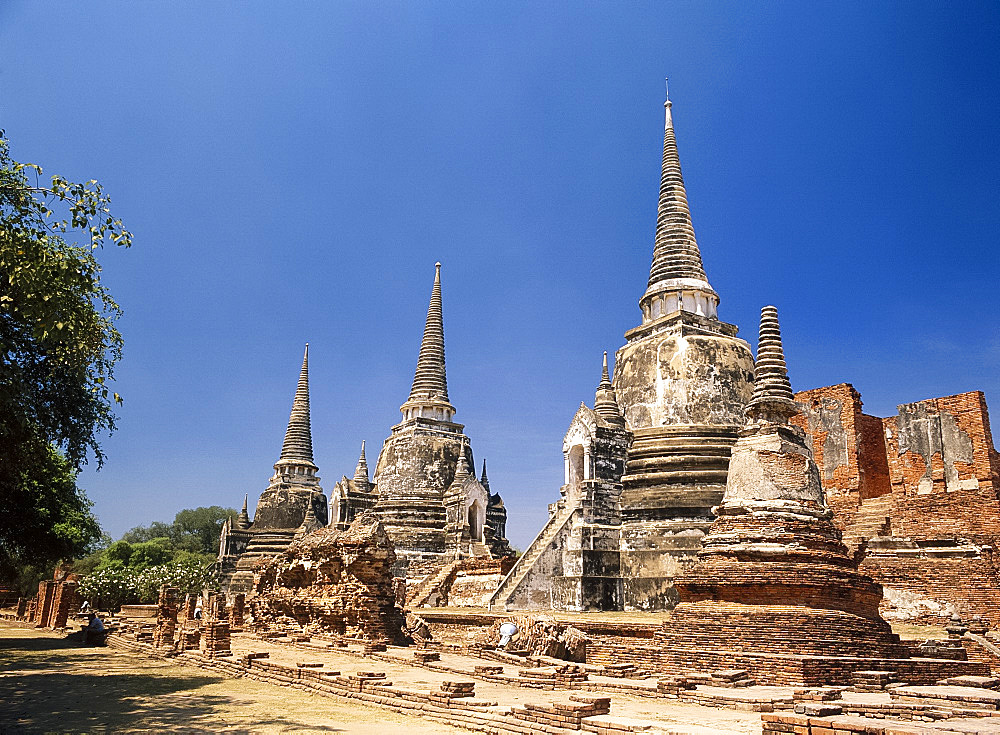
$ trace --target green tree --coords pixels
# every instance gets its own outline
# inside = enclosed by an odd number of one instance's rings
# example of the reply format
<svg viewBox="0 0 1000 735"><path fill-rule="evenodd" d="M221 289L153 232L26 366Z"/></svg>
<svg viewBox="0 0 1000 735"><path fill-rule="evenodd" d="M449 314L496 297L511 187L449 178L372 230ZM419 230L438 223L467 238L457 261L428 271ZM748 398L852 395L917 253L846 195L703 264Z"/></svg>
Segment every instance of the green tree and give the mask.
<svg viewBox="0 0 1000 735"><path fill-rule="evenodd" d="M217 553L222 526L226 519L239 515L235 509L218 506L179 510L171 524L157 521L147 526L136 527L126 532L121 539L133 543L139 543L164 538L168 538L173 549L213 555Z"/></svg>
<svg viewBox="0 0 1000 735"><path fill-rule="evenodd" d="M122 540L132 543L139 543L152 540L158 538L172 538L173 532L173 528L171 524L156 521L148 526L140 526L129 530L122 536Z"/></svg>
<svg viewBox="0 0 1000 735"><path fill-rule="evenodd" d="M222 526L227 518L234 517L239 514L234 509L217 506L181 510L175 515L174 525L178 534L178 548L188 548L193 551L215 554L218 550ZM195 542L192 549L190 545L182 545L184 540L190 540Z"/></svg>
<svg viewBox="0 0 1000 735"><path fill-rule="evenodd" d="M15 579L28 564L43 566L82 554L101 536L84 494L75 486L76 474L91 455L102 465L104 457L97 439L114 428L113 404L121 399L107 387L121 353L122 339L114 324L121 311L101 281L101 269L93 251L107 243L128 247L132 236L110 212L108 198L95 180L79 185L56 175L44 186L41 167L11 160L7 141L0 130L0 578ZM84 245L69 243L65 237L82 236Z"/></svg>

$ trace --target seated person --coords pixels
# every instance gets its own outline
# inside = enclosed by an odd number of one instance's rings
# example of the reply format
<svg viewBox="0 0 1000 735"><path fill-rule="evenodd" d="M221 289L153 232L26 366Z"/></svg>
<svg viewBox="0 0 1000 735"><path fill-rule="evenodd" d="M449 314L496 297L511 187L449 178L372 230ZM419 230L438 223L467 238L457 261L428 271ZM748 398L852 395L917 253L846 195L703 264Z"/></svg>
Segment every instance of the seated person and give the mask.
<svg viewBox="0 0 1000 735"><path fill-rule="evenodd" d="M88 616L88 625L83 628L83 643L92 643L103 642L105 631L105 627L102 620L92 611Z"/></svg>

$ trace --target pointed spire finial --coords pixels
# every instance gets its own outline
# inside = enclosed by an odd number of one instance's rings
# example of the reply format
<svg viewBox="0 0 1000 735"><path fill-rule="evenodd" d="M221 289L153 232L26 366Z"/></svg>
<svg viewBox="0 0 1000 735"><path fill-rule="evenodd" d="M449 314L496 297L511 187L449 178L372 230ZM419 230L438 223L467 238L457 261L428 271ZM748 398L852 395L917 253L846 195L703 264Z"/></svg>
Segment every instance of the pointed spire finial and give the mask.
<svg viewBox="0 0 1000 735"><path fill-rule="evenodd" d="M465 451L465 447L463 446L458 459L454 478L452 485L460 484L470 477L470 471Z"/></svg>
<svg viewBox="0 0 1000 735"><path fill-rule="evenodd" d="M607 351L604 351L603 356L602 378L601 383L601 387L605 387L605 383L609 388L611 385L608 368Z"/></svg>
<svg viewBox="0 0 1000 735"><path fill-rule="evenodd" d="M416 369L409 397L402 409L405 419L415 416L426 416L450 421L454 414L454 409L449 402L447 386L440 273L441 263L437 262L435 266L435 277ZM426 406L427 412L422 411Z"/></svg>
<svg viewBox="0 0 1000 735"><path fill-rule="evenodd" d="M650 287L660 281L679 278L690 278L707 281L692 223L673 126L671 110L672 104L669 99L665 102L666 114L658 215L653 260L649 281Z"/></svg>
<svg viewBox="0 0 1000 735"><path fill-rule="evenodd" d="M245 530L249 528L251 524L248 512L248 493L243 502L242 508L235 521L235 527L241 530Z"/></svg>
<svg viewBox="0 0 1000 735"><path fill-rule="evenodd" d="M356 484L366 488L370 486L369 473L369 469L367 465L365 451L365 442L362 440L361 450L353 480Z"/></svg>
<svg viewBox="0 0 1000 735"><path fill-rule="evenodd" d="M613 426L624 427L625 421L618 404L615 390L610 380L607 359L607 354L605 350L603 359L602 378L600 383L596 390L594 408L595 412Z"/></svg>
<svg viewBox="0 0 1000 735"><path fill-rule="evenodd" d="M779 423L785 423L789 417L797 412L787 372L777 311L776 307L770 305L762 307L761 314L758 349L754 377L754 390L750 401L747 406L747 416L752 421L762 420Z"/></svg>
<svg viewBox="0 0 1000 735"><path fill-rule="evenodd" d="M662 165L654 248L647 289L640 302L644 323L679 310L691 311L715 319L719 298L708 282L692 222L679 157L672 118L672 103L667 89Z"/></svg>
<svg viewBox="0 0 1000 735"><path fill-rule="evenodd" d="M279 461L282 464L302 464L310 466L315 470L311 433L309 396L308 361L309 346L306 342L302 365Z"/></svg>
<svg viewBox="0 0 1000 735"><path fill-rule="evenodd" d="M487 475L487 469L486 460L484 457L483 461L481 474L480 478L480 482L488 493L490 492L488 476Z"/></svg>
<svg viewBox="0 0 1000 735"><path fill-rule="evenodd" d="M671 111L672 103L669 97L669 78L665 76L665 100L664 104L665 110L665 129L673 129L673 124Z"/></svg>

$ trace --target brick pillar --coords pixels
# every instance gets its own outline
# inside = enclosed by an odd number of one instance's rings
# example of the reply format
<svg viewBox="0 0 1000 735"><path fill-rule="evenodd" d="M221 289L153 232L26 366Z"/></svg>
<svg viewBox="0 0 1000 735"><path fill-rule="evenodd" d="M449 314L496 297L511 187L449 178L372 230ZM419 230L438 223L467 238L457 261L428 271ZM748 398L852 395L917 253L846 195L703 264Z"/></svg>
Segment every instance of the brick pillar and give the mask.
<svg viewBox="0 0 1000 735"><path fill-rule="evenodd" d="M194 618L197 602L197 596L189 594L185 596L183 612L183 616L185 620L190 620Z"/></svg>
<svg viewBox="0 0 1000 735"><path fill-rule="evenodd" d="M55 590L55 582L50 580L39 582L39 588L33 626L38 627L45 627L48 623Z"/></svg>
<svg viewBox="0 0 1000 735"><path fill-rule="evenodd" d="M28 603L27 599L23 597L19 597L18 599L16 611L16 617L19 621L25 619L26 613L27 613Z"/></svg>
<svg viewBox="0 0 1000 735"><path fill-rule="evenodd" d="M58 629L65 628L71 611L78 606L77 583L73 581L55 582L55 590L47 627Z"/></svg>
<svg viewBox="0 0 1000 735"><path fill-rule="evenodd" d="M245 620L245 593L237 593L234 598L234 602L232 608L230 621L232 626L243 627Z"/></svg>
<svg viewBox="0 0 1000 735"><path fill-rule="evenodd" d="M157 625L154 637L154 647L173 647L177 623L179 589L165 584L160 589L157 612Z"/></svg>
<svg viewBox="0 0 1000 735"><path fill-rule="evenodd" d="M199 646L202 653L212 657L222 654L227 654L231 651L230 644L230 626L228 622L222 622L211 620L205 620L202 625Z"/></svg>

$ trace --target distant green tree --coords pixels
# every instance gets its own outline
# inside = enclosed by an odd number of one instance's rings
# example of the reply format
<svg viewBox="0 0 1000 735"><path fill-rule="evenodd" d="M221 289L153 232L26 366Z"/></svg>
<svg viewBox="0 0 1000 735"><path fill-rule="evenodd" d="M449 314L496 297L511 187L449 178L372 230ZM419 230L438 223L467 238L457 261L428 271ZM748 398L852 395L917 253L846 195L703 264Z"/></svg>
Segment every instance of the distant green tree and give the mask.
<svg viewBox="0 0 1000 735"><path fill-rule="evenodd" d="M175 553L171 546L169 539L161 538L145 542L134 544L128 562L128 566L138 571L154 566L160 565L173 560Z"/></svg>
<svg viewBox="0 0 1000 735"><path fill-rule="evenodd" d="M18 163L9 156L8 142L0 130L0 579L20 578L27 566L44 566L85 552L101 535L84 494L75 486L76 474L90 455L103 462L98 436L114 428L113 404L121 399L107 387L121 354L122 338L113 323L121 311L101 281L101 268L93 252L106 242L128 247L132 236L109 211L109 200L95 180L79 185L56 175L43 184L39 165ZM76 246L62 236L82 235L86 244Z"/></svg>
<svg viewBox="0 0 1000 735"><path fill-rule="evenodd" d="M222 526L226 519L239 515L235 509L218 506L179 510L171 524L157 521L147 526L136 527L126 532L121 538L131 543L139 543L164 538L169 539L171 548L178 551L184 550L198 553L216 555Z"/></svg>
<svg viewBox="0 0 1000 735"><path fill-rule="evenodd" d="M122 536L122 539L131 543L139 543L152 540L156 538L172 538L173 528L171 524L156 521L148 526L142 527L142 526L131 529Z"/></svg>
<svg viewBox="0 0 1000 735"><path fill-rule="evenodd" d="M239 514L234 509L217 506L211 506L182 510L175 515L174 525L179 535L175 541L191 540L197 544L193 550L213 554L217 553L222 526L227 518L234 517Z"/></svg>

